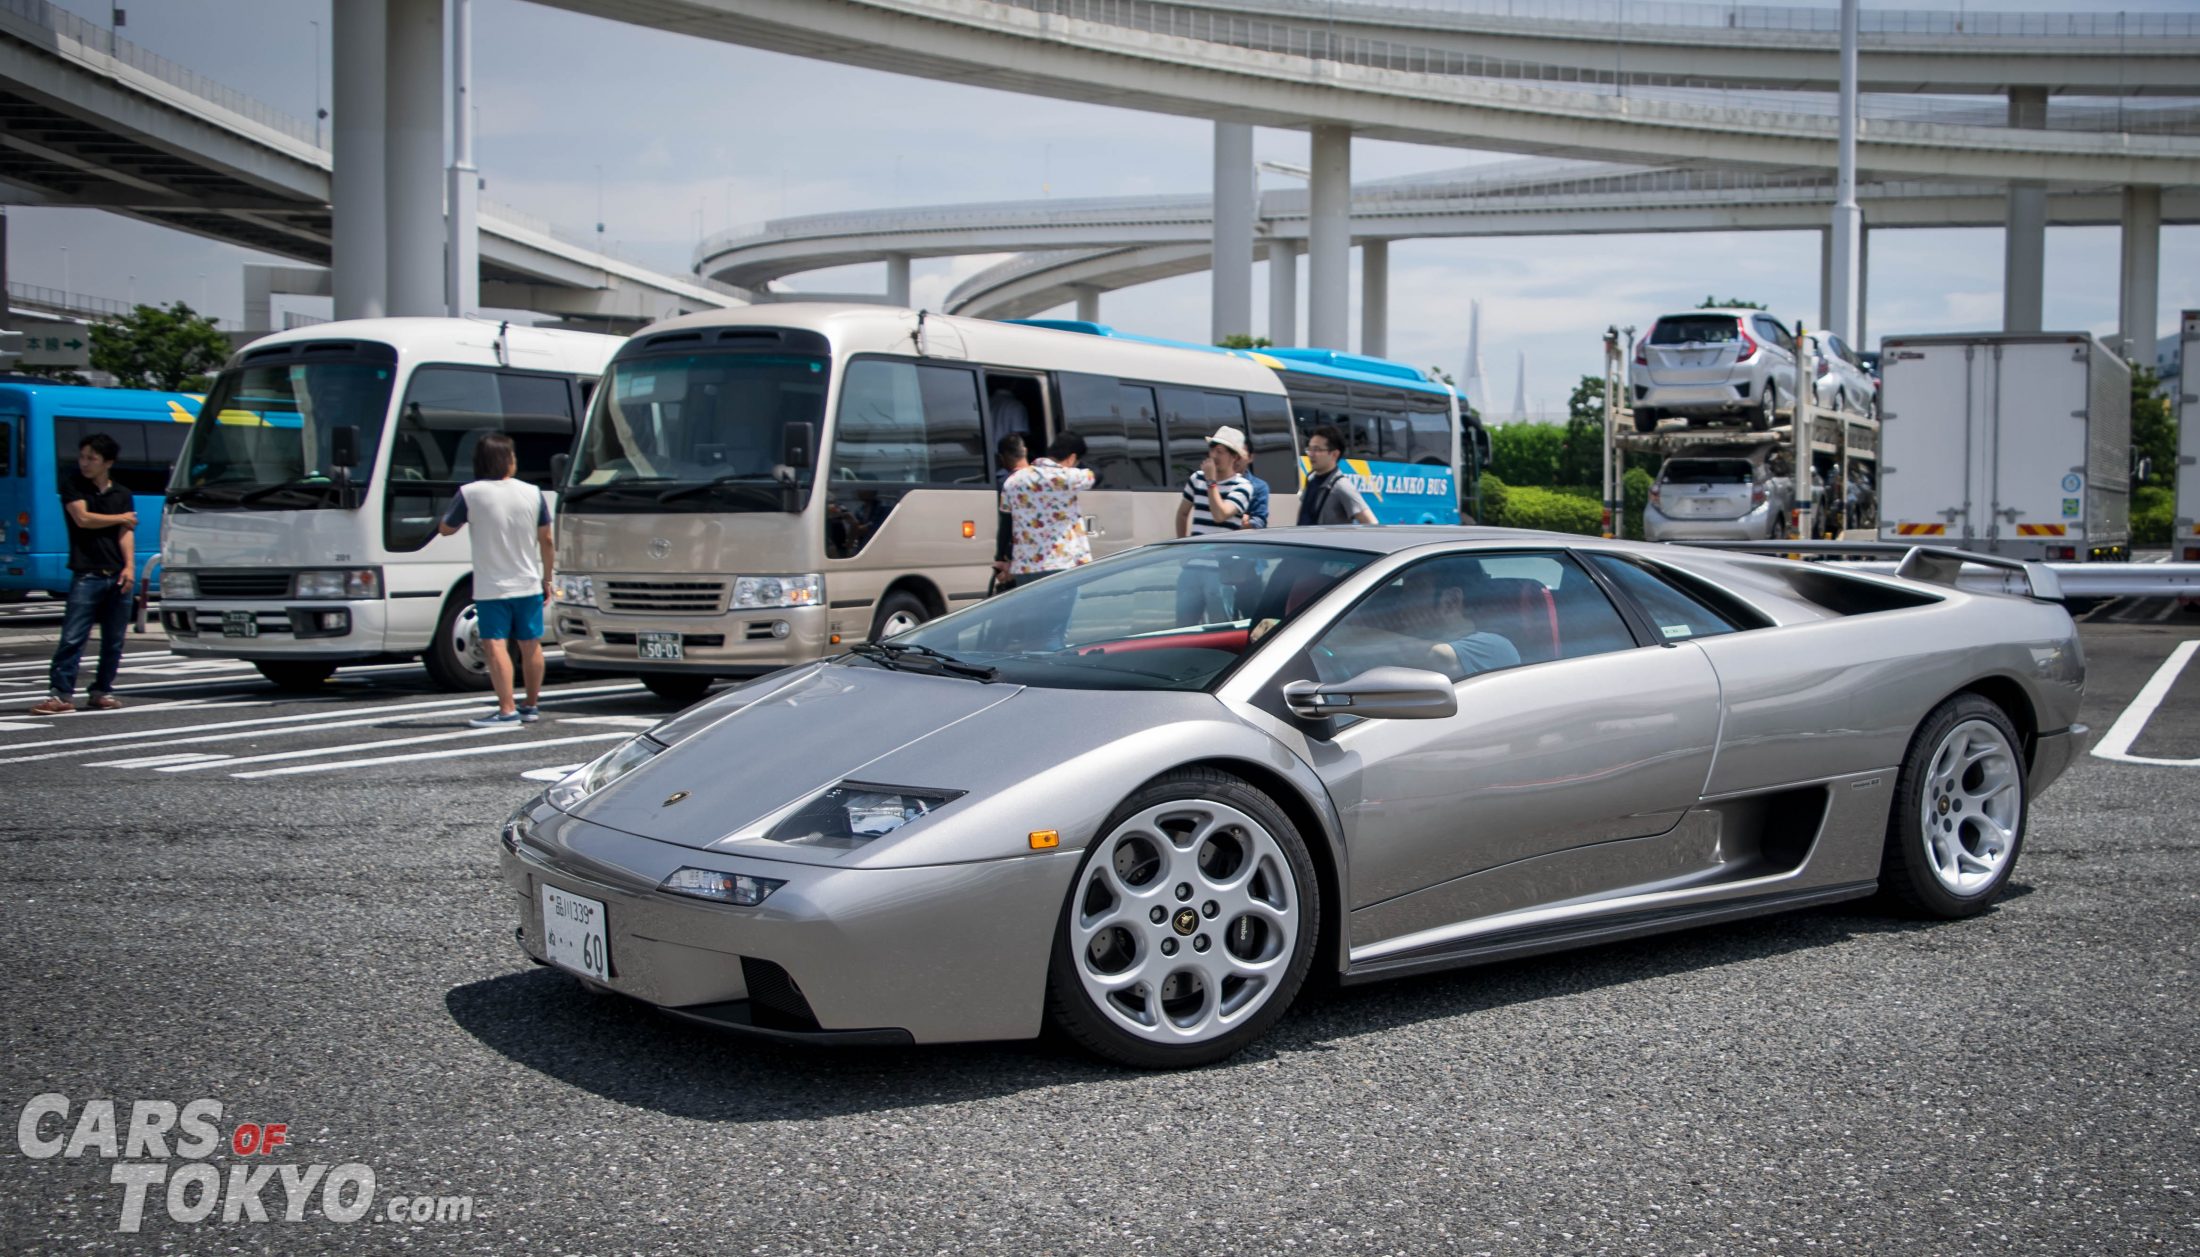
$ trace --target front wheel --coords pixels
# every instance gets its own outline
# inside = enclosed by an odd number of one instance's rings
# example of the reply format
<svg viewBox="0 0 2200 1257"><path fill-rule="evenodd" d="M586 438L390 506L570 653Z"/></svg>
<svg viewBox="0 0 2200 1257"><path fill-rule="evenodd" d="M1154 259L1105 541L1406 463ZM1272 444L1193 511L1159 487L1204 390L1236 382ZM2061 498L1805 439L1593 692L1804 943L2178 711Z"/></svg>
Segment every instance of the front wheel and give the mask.
<svg viewBox="0 0 2200 1257"><path fill-rule="evenodd" d="M307 691L318 687L336 672L336 665L332 663L308 661L263 661L255 661L254 666L265 679L283 691Z"/></svg>
<svg viewBox="0 0 2200 1257"><path fill-rule="evenodd" d="M1934 708L1912 737L1898 780L1880 878L1881 894L1896 908L1911 915L1955 920L1982 912L2000 896L2016 864L2026 824L2026 777L2020 737L2001 707L1976 694L1963 694Z"/></svg>
<svg viewBox="0 0 2200 1257"><path fill-rule="evenodd" d="M423 662L431 679L439 688L450 691L486 691L493 686L478 630L470 585L463 585L447 599Z"/></svg>
<svg viewBox="0 0 2200 1257"><path fill-rule="evenodd" d="M869 640L876 643L912 630L931 618L929 607L914 594L905 590L894 592L882 600L877 610Z"/></svg>
<svg viewBox="0 0 2200 1257"><path fill-rule="evenodd" d="M1141 789L1117 809L1082 861L1060 918L1049 973L1049 1015L1071 1038L1103 1057L1139 1068L1181 1068L1207 1064L1234 1055L1278 1020L1302 986L1319 936L1320 890L1303 840L1289 818L1266 796L1241 779L1209 769L1184 769L1165 775Z"/></svg>

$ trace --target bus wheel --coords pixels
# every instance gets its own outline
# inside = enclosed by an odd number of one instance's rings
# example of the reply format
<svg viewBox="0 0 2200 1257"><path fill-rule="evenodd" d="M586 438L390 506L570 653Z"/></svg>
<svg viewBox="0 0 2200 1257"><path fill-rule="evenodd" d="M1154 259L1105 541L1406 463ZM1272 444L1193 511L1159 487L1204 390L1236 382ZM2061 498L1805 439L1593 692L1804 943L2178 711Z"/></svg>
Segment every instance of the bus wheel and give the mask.
<svg viewBox="0 0 2200 1257"><path fill-rule="evenodd" d="M679 674L643 674L640 679L646 688L657 697L686 705L700 699L710 688L715 678L707 675Z"/></svg>
<svg viewBox="0 0 2200 1257"><path fill-rule="evenodd" d="M493 686L476 626L476 615L469 584L456 591L446 602L434 635L422 660L435 686L448 691L487 691Z"/></svg>
<svg viewBox="0 0 2200 1257"><path fill-rule="evenodd" d="M285 661L261 660L253 664L263 677L279 689L287 691L303 691L315 689L333 675L337 665L331 663L305 660Z"/></svg>
<svg viewBox="0 0 2200 1257"><path fill-rule="evenodd" d="M929 607L917 596L907 591L897 591L883 599L876 613L869 641L878 642L908 631L932 618Z"/></svg>

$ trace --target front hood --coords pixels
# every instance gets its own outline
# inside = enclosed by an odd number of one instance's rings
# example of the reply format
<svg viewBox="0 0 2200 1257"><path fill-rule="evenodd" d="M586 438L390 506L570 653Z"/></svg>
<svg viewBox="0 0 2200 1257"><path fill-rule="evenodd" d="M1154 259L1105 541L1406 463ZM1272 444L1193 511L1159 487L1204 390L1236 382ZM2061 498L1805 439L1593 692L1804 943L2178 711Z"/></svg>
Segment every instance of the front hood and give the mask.
<svg viewBox="0 0 2200 1257"><path fill-rule="evenodd" d="M573 815L600 825L686 847L728 849L724 840L753 828L759 821L846 778L866 779L865 767L908 745L1016 696L1022 687L887 671L866 665L825 666L785 675L783 685L748 687L731 712L697 730L691 724L702 712L680 717L679 743L573 809ZM810 863L842 863L839 850L766 843L775 858ZM939 786L940 782L891 780L879 783L914 787ZM666 801L683 790L686 796L671 804Z"/></svg>
<svg viewBox="0 0 2200 1257"><path fill-rule="evenodd" d="M287 510L183 510L170 507L164 515L161 534L163 563L165 567L306 566L352 561L361 536L360 511L339 509Z"/></svg>
<svg viewBox="0 0 2200 1257"><path fill-rule="evenodd" d="M560 516L556 529L558 567L567 571L646 574L660 570L670 574L756 571L740 564L758 554L801 553L814 536L807 515L776 512L703 512L691 503L677 511L641 512L592 511L587 499Z"/></svg>

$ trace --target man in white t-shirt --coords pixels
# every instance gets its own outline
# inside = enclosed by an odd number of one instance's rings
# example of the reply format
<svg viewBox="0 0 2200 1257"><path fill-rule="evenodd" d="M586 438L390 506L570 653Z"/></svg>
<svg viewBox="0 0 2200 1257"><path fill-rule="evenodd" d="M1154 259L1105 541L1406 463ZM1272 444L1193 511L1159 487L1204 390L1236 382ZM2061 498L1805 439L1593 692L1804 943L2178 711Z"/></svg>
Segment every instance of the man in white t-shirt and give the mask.
<svg viewBox="0 0 2200 1257"><path fill-rule="evenodd" d="M501 433L490 433L477 444L474 456L475 480L460 487L437 530L446 537L472 525L473 581L477 629L499 703L499 712L469 721L477 728L513 728L539 720L539 698L545 667L542 645L545 600L553 584L554 554L552 523L545 493L515 476L517 458L511 438ZM505 642L519 642L527 702L515 705L513 667Z"/></svg>

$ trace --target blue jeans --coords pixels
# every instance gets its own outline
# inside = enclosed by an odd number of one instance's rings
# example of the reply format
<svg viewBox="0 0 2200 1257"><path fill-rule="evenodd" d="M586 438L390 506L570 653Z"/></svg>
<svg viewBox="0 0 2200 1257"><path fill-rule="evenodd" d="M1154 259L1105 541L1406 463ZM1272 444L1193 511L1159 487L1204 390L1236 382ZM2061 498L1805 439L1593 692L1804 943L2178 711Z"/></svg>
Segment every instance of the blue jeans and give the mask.
<svg viewBox="0 0 2200 1257"><path fill-rule="evenodd" d="M100 631L100 654L96 672L88 692L94 695L112 693L132 612L132 592L112 575L75 574L72 579L65 606L64 624L50 670L50 692L57 697L70 700L74 694L81 656L96 622Z"/></svg>

